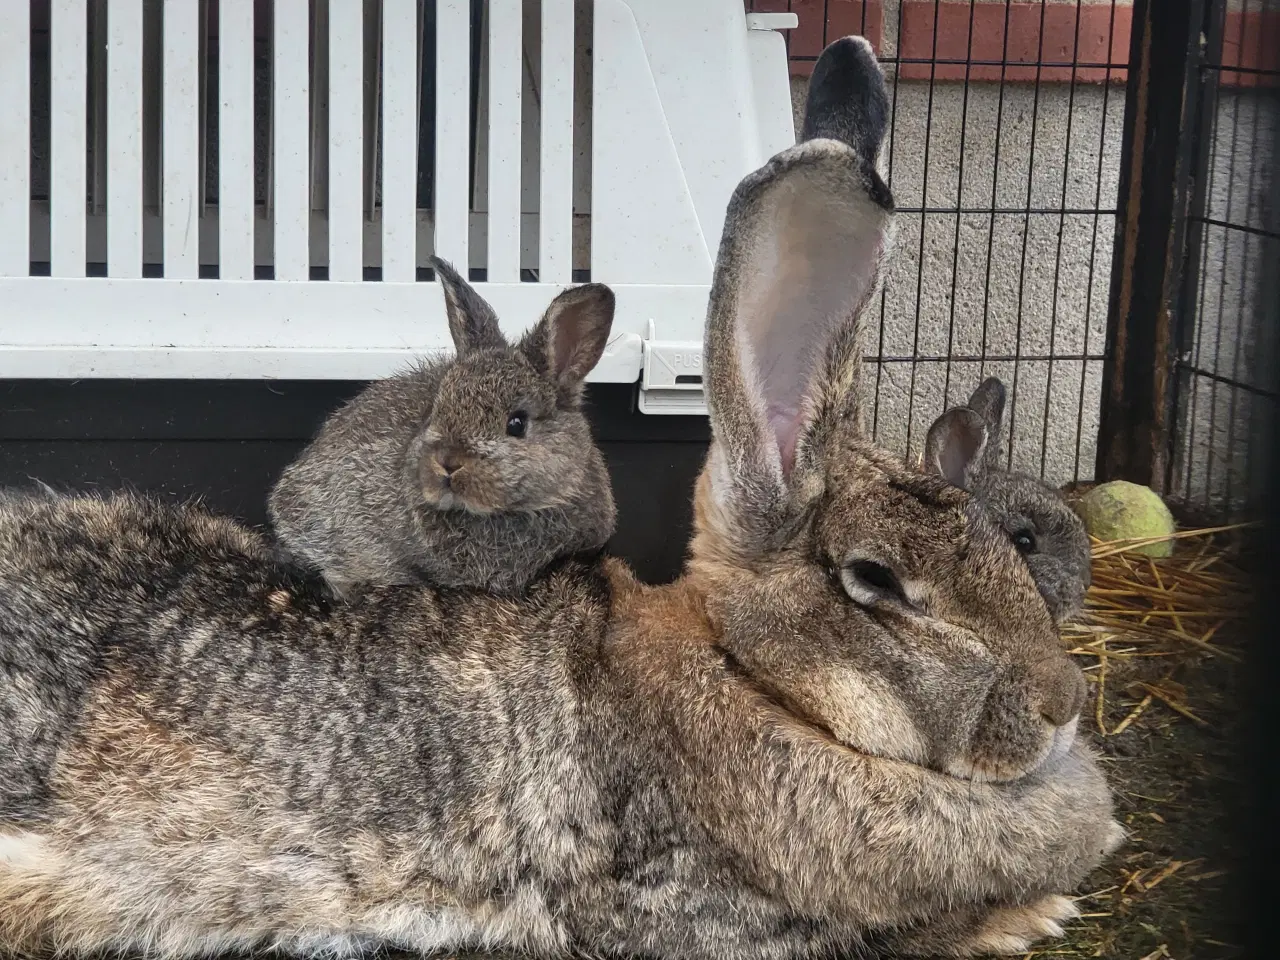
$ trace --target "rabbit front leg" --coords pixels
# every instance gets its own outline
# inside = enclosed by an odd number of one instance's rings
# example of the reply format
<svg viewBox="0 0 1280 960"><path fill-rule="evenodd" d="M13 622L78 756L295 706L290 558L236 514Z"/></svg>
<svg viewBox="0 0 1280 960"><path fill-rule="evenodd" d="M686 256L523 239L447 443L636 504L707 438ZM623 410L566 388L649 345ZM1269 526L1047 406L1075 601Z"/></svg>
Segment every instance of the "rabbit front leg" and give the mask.
<svg viewBox="0 0 1280 960"><path fill-rule="evenodd" d="M1024 955L1039 941L1063 937L1063 925L1080 914L1071 898L1065 895L1104 855L1115 850L1126 836L1123 827L1099 810L1087 795L1072 792L1070 782L1048 782L1026 789L1023 830L1008 818L1011 808L981 800L976 790L974 816L995 857L982 858L970 845L974 834L951 821L952 836L919 823L911 830L924 840L914 852L899 847L896 867L884 871L877 889L882 898L874 904L887 917L923 909L925 919L878 931L875 940L890 957L960 957ZM918 886L924 873L940 878L932 890ZM1004 898L991 891L1023 890L1022 895ZM1055 801L1063 803L1055 819L1051 804ZM928 917L929 903L937 913Z"/></svg>
<svg viewBox="0 0 1280 960"><path fill-rule="evenodd" d="M996 904L1024 905L1074 888L1121 840L1124 832L1112 818L1110 796L1096 763L1080 747L1036 781L1002 785L967 782L897 761L848 756L812 742L792 741L785 753L784 768L764 769L744 761L743 754L725 743L717 756L734 759L721 768L725 778L702 778L704 808L720 839L753 864L752 882L764 886L780 902L801 913L822 915L857 930L913 929L962 907ZM776 803L779 796L789 798L783 809Z"/></svg>
<svg viewBox="0 0 1280 960"><path fill-rule="evenodd" d="M1086 750L1078 746L1051 771L1030 782L1005 785L969 784L929 775L914 804L904 797L881 813L883 822L868 839L868 852L881 867L877 887L879 904L888 912L935 911L944 918L957 903L1006 905L994 911L985 908L957 944L971 944L955 955L989 952L1003 935L1011 940L1053 934L1046 921L1060 922L1063 906L1049 897L1073 890L1125 837L1124 829L1112 818L1110 796L1099 769Z"/></svg>

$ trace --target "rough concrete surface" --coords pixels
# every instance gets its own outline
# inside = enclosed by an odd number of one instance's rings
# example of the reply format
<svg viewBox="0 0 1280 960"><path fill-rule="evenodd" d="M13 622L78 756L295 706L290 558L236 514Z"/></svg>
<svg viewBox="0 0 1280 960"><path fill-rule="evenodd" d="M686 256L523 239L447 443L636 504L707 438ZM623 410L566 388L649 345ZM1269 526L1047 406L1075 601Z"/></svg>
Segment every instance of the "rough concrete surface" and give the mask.
<svg viewBox="0 0 1280 960"><path fill-rule="evenodd" d="M895 82L890 72L891 132L879 162L899 205L897 243L883 293L881 324L869 324L867 354L883 359L867 386L880 440L915 456L931 421L945 406L962 401L983 375L997 374L1010 386L1009 424L1012 465L1059 482L1093 477L1112 260L1125 96L1122 85L1011 84ZM1195 345L1184 360L1213 376L1256 382L1258 365L1275 352L1258 348L1251 323L1259 270L1280 263L1276 241L1234 228L1205 226ZM1261 404L1250 394L1204 376L1185 378L1186 427L1178 455L1176 491L1197 499L1238 497L1248 465L1244 454ZM1274 215L1263 202L1276 114L1275 101L1253 92L1223 91L1217 108L1207 218L1259 229ZM798 127L807 80L793 77L791 89Z"/></svg>

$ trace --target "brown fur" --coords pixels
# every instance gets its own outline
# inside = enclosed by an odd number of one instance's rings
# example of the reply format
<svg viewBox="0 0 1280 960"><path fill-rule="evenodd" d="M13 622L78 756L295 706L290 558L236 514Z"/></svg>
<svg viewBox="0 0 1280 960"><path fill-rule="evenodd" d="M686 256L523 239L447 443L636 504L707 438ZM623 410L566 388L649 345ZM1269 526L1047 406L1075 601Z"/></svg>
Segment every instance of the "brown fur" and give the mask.
<svg viewBox="0 0 1280 960"><path fill-rule="evenodd" d="M1060 491L1038 478L1008 469L1003 456L1005 388L1001 381L991 376L978 385L965 406L948 410L931 426L927 435L922 467L970 491L983 502L989 514L1015 541L1054 619L1061 622L1080 612L1091 577L1090 542L1083 522L1066 503Z"/></svg>
<svg viewBox="0 0 1280 960"><path fill-rule="evenodd" d="M618 563L554 571L520 602L382 590L327 614L303 585L284 581L250 551L225 553L235 527L197 512L132 501L71 500L1 522L0 616L7 655L16 659L13 612L30 604L45 610L38 637L76 621L85 609L32 567L53 562L98 587L92 616L113 649L60 742L39 812L0 819L0 922L5 944L86 951L116 945L169 955L270 944L295 949L349 949L367 941L452 950L485 945L558 952L570 945L671 956L814 956L842 944L934 942L930 919L1004 898L1026 903L1072 886L1114 839L1104 784L1081 749L1010 787L967 781L850 749L820 703L805 717L771 692L783 682L768 668L753 676L726 653L729 642L696 575L667 588L644 588ZM178 562L192 572L148 599L129 584L162 581ZM149 529L145 553L121 554L108 544L137 541ZM34 871L12 852L25 843L41 867ZM102 531L103 541L67 539L86 527ZM295 599L284 612L270 602L283 589Z"/></svg>

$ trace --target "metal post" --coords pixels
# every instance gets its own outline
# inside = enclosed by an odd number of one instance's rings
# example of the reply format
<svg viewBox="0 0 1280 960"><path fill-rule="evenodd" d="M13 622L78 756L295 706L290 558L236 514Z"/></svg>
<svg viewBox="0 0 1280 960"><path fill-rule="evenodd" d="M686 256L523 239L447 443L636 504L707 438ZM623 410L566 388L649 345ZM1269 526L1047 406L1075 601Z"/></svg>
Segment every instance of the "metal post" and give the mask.
<svg viewBox="0 0 1280 960"><path fill-rule="evenodd" d="M1134 6L1116 232L1096 473L1098 480L1123 479L1163 489L1171 451L1174 372L1179 336L1177 311L1185 253L1186 206L1195 169L1198 83L1205 0L1135 0Z"/></svg>

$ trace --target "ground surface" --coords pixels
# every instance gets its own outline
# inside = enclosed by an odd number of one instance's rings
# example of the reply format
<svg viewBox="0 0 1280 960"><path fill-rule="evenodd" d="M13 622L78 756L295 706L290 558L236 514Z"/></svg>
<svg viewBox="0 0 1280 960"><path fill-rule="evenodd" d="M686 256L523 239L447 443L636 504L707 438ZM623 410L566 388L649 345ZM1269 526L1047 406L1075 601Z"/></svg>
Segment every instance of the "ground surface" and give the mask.
<svg viewBox="0 0 1280 960"><path fill-rule="evenodd" d="M1241 557L1252 531L1238 528L1212 535L1184 534L1170 559L1153 561L1118 546L1094 543L1093 577L1085 615L1065 632L1089 679L1088 730L1100 752L1115 793L1119 816L1130 831L1129 841L1087 881L1078 904L1085 916L1070 927L1066 941L1041 945L1031 956L1124 958L1128 960L1224 960L1242 955L1232 944L1228 865L1232 863L1234 780L1240 734L1241 626L1253 600ZM1184 532L1197 519L1176 508ZM1084 488L1068 491L1069 499L1084 493Z"/></svg>
<svg viewBox="0 0 1280 960"><path fill-rule="evenodd" d="M1186 704L1204 723L1193 722L1154 698L1140 716L1118 735L1103 737L1093 732L1115 791L1121 818L1132 833L1129 842L1086 883L1079 905L1086 916L1070 928L1066 942L1040 946L1034 956L1217 960L1240 955L1228 942L1228 904L1225 899L1226 872L1231 855L1228 799L1231 787L1236 666L1197 655L1172 668L1162 659L1135 660L1109 670L1107 684L1122 689L1137 681L1183 684ZM1103 713L1106 728L1113 731L1146 697L1140 688L1107 699Z"/></svg>

